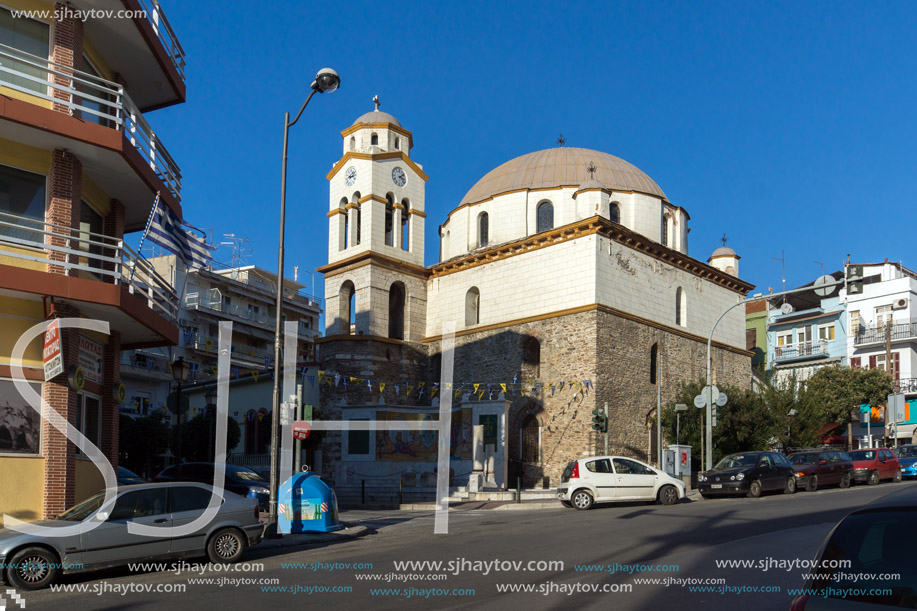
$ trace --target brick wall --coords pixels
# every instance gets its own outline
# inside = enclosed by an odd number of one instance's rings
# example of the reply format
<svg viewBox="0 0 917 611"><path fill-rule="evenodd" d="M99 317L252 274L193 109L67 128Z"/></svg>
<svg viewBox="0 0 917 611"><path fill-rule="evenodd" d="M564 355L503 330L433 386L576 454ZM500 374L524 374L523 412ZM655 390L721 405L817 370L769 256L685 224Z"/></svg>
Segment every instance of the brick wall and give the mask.
<svg viewBox="0 0 917 611"><path fill-rule="evenodd" d="M46 217L48 223L63 227L79 228L80 212L82 165L79 159L71 153L58 149L53 151L51 166L48 179L49 189L49 202ZM68 241L65 229L54 229L60 236L46 236L46 243L60 247L68 247ZM49 250L49 259L56 261L65 261L69 257L70 263L76 263L77 256ZM65 267L58 265L48 264L48 273L65 274Z"/></svg>
<svg viewBox="0 0 917 611"><path fill-rule="evenodd" d="M52 28L52 39L51 60L58 64L78 70L82 70L83 58L83 25L81 21L72 17L56 20ZM52 96L60 100L70 101L70 95L65 92L54 88ZM70 86L72 82L68 78L55 75L53 78L55 85ZM58 3L54 5L57 14L64 15L67 9L73 10L68 4ZM55 103L53 107L56 111L69 114L70 110L66 105ZM78 116L80 111L76 111L73 115Z"/></svg>

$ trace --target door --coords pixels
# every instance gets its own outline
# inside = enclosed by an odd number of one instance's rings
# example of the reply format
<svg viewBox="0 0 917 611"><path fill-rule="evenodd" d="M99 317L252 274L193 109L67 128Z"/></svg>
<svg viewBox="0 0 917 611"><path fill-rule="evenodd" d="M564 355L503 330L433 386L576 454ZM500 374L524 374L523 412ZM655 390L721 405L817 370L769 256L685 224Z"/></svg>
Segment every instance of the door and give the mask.
<svg viewBox="0 0 917 611"><path fill-rule="evenodd" d="M171 486L170 491L170 505L172 516L173 526L178 527L188 524L200 517L209 504L212 495L210 489L194 486ZM185 553L196 551L204 554L206 542L206 530L208 525L205 524L193 534L175 537L172 542L171 552ZM218 509L222 503L222 498L217 498L217 505Z"/></svg>
<svg viewBox="0 0 917 611"><path fill-rule="evenodd" d="M163 528L167 530L173 524L168 510L166 486L125 492L119 496L106 521L96 528L81 535L84 564L102 566L123 564L131 561L168 554L171 546L171 536L155 537L129 532L127 527L129 520L139 524Z"/></svg>
<svg viewBox="0 0 917 611"><path fill-rule="evenodd" d="M602 458L585 462L585 469L581 477L596 491L596 501L616 498L616 483L610 460L606 458Z"/></svg>
<svg viewBox="0 0 917 611"><path fill-rule="evenodd" d="M818 455L816 463L817 468L816 472L818 476L819 485L824 485L837 483L838 479L836 476L836 472L837 466L834 462L830 452L823 452Z"/></svg>
<svg viewBox="0 0 917 611"><path fill-rule="evenodd" d="M639 499L649 500L655 498L655 486L656 480L655 473L651 472L643 465L633 460L622 458L613 458L617 491L616 498Z"/></svg>
<svg viewBox="0 0 917 611"><path fill-rule="evenodd" d="M759 459L757 468L758 472L758 476L761 482L762 488L765 490L772 490L776 487L775 483L778 477L774 464L769 454L763 454Z"/></svg>

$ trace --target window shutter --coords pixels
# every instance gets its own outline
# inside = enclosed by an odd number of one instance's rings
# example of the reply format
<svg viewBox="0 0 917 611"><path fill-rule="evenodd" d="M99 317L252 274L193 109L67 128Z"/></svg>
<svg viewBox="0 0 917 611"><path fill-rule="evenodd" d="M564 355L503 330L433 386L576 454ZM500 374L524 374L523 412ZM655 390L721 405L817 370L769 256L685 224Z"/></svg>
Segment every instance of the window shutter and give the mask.
<svg viewBox="0 0 917 611"><path fill-rule="evenodd" d="M869 358L869 369L875 369L877 365L877 359L876 355L871 355Z"/></svg>
<svg viewBox="0 0 917 611"><path fill-rule="evenodd" d="M851 367L854 368L861 368L861 360L863 360L859 357L852 357L850 360Z"/></svg>

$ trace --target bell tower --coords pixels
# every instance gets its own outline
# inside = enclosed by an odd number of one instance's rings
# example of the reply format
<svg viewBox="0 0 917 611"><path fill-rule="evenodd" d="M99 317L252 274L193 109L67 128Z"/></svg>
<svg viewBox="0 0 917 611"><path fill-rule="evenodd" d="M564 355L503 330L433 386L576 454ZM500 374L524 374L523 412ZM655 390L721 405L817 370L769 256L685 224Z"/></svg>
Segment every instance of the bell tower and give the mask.
<svg viewBox="0 0 917 611"><path fill-rule="evenodd" d="M329 243L328 264L318 270L325 274L326 314L326 336L355 334L419 342L424 333L426 298L426 272L423 267L425 216L424 201L427 176L420 165L410 158L413 137L394 116L380 110L379 97L374 96L374 110L364 114L342 132L343 146L342 156L327 175L329 182Z"/></svg>

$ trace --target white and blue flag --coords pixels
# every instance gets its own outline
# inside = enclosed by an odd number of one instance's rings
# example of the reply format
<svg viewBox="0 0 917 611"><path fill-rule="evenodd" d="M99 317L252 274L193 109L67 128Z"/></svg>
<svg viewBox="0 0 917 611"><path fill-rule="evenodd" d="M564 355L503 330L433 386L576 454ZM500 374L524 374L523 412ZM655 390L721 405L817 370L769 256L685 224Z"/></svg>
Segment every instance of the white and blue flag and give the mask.
<svg viewBox="0 0 917 611"><path fill-rule="evenodd" d="M166 250L176 255L190 268L197 268L206 267L211 259L210 248L205 242L204 238L196 235L187 228L195 228L181 219L167 205L161 205L157 197L147 235L147 239Z"/></svg>

